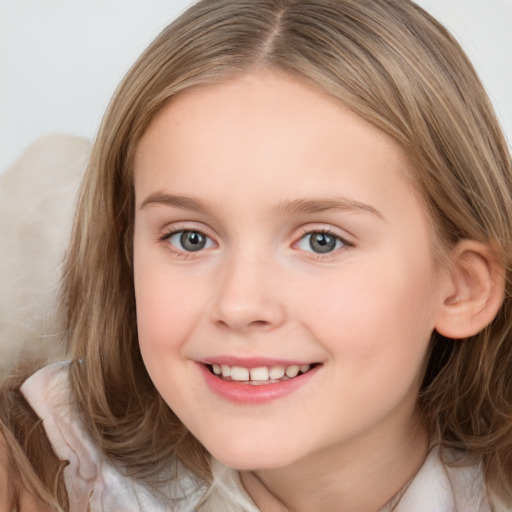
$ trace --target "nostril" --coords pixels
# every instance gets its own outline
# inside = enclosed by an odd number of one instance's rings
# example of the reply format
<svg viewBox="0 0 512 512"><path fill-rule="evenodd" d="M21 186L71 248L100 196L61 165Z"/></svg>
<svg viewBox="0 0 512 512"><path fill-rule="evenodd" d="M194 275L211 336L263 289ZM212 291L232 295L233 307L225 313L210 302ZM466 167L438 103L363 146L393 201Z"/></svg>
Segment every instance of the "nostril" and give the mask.
<svg viewBox="0 0 512 512"><path fill-rule="evenodd" d="M254 327L263 327L268 325L269 324L267 321L261 320L254 320L256 321L252 321L249 325L253 326Z"/></svg>
<svg viewBox="0 0 512 512"><path fill-rule="evenodd" d="M230 329L230 330L234 328L241 331L252 330L252 329L259 330L267 328L273 324L264 320L255 320L248 323L244 325L237 326L234 322L230 323L224 320L217 320L217 325L223 329Z"/></svg>

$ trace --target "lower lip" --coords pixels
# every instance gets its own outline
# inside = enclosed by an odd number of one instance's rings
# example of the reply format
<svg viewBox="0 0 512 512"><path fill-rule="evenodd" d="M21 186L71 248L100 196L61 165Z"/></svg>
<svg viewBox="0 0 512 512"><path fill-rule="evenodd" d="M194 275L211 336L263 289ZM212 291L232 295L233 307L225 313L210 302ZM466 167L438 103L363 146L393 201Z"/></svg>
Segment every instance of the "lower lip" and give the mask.
<svg viewBox="0 0 512 512"><path fill-rule="evenodd" d="M321 364L303 374L291 379L268 384L256 385L248 384L235 381L227 381L222 379L211 373L206 365L198 363L203 374L207 384L213 392L228 401L240 404L261 404L282 398L290 394L298 389L308 383L321 367Z"/></svg>

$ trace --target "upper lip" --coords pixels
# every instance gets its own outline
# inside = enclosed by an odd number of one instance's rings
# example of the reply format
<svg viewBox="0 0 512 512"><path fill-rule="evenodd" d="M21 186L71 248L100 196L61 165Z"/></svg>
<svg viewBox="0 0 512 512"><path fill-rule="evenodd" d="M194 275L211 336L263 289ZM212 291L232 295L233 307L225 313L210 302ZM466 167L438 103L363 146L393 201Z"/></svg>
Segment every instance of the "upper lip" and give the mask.
<svg viewBox="0 0 512 512"><path fill-rule="evenodd" d="M208 357L197 362L207 365L212 365L214 364L240 367L245 368L269 367L280 366L285 366L313 364L318 361L310 360L306 361L302 360L280 359L276 359L264 357L240 357L224 355Z"/></svg>

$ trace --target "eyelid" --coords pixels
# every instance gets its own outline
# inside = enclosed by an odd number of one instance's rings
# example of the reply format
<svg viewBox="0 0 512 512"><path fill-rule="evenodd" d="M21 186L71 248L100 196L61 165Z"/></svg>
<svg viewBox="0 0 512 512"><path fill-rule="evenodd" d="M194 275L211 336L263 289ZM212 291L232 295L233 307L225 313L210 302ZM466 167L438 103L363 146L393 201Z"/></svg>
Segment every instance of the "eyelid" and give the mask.
<svg viewBox="0 0 512 512"><path fill-rule="evenodd" d="M299 227L294 237L297 240L303 237L308 234L315 233L325 233L340 239L346 244L353 246L354 244L353 240L357 237L346 230L336 227L326 223L309 223Z"/></svg>
<svg viewBox="0 0 512 512"><path fill-rule="evenodd" d="M210 228L202 223L193 221L176 221L167 224L160 230L157 236L158 240L164 240L178 232L185 231L196 231L214 240L216 239L216 235L212 231Z"/></svg>

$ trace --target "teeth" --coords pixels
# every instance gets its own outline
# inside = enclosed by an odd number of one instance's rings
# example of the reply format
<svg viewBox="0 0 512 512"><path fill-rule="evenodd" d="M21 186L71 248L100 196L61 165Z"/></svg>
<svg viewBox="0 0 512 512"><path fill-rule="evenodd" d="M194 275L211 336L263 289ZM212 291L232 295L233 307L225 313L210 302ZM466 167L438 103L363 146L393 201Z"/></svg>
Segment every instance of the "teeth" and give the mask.
<svg viewBox="0 0 512 512"><path fill-rule="evenodd" d="M305 373L310 370L311 364L298 365L266 367L258 367L249 369L242 367L224 365L212 364L212 369L214 374L235 381L257 383L267 383L270 381L284 380L295 377L301 373Z"/></svg>
<svg viewBox="0 0 512 512"><path fill-rule="evenodd" d="M269 379L269 372L268 368L264 367L257 367L259 368L254 368L250 370L250 379L254 381L265 381Z"/></svg>
<svg viewBox="0 0 512 512"><path fill-rule="evenodd" d="M282 366L271 367L269 374L270 378L275 380L283 378L285 374L285 368Z"/></svg>
<svg viewBox="0 0 512 512"><path fill-rule="evenodd" d="M231 379L237 381L245 381L249 380L249 369L240 367L231 367Z"/></svg>
<svg viewBox="0 0 512 512"><path fill-rule="evenodd" d="M296 377L298 374L300 370L300 367L296 365L292 365L286 368L286 375L291 378Z"/></svg>

